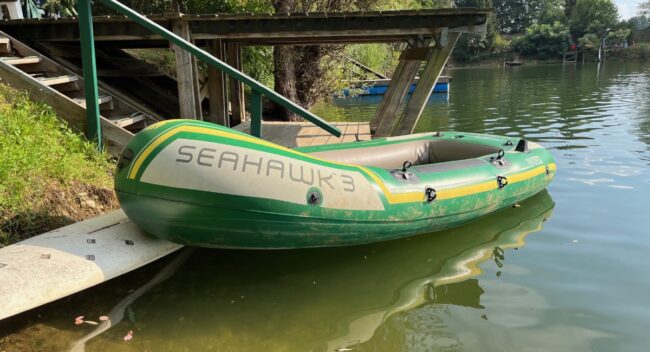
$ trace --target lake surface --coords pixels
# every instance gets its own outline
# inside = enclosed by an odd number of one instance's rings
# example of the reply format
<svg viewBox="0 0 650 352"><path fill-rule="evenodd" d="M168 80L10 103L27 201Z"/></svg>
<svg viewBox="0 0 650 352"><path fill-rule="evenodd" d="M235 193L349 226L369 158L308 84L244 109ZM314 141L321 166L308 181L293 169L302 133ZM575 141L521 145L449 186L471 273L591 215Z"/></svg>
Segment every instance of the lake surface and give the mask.
<svg viewBox="0 0 650 352"><path fill-rule="evenodd" d="M87 345L87 351L332 351L338 350L370 351L643 351L650 343L650 103L650 63L608 63L604 65L543 66L502 69L462 69L449 71L453 78L449 98L437 96L430 101L416 131L452 130L522 136L551 148L558 165L558 175L548 190L512 208L453 230L371 245L344 248L262 252L197 250L176 274L132 303L125 320ZM62 350L95 327L74 325L74 316L85 315L90 318L105 314L130 291L145 283L169 260L163 260L126 276L4 322L0 323L0 334L27 351ZM349 99L319 104L313 110L330 120L369 121L376 107L377 99ZM121 337L133 329L134 339L126 344ZM12 350L5 341L0 349Z"/></svg>

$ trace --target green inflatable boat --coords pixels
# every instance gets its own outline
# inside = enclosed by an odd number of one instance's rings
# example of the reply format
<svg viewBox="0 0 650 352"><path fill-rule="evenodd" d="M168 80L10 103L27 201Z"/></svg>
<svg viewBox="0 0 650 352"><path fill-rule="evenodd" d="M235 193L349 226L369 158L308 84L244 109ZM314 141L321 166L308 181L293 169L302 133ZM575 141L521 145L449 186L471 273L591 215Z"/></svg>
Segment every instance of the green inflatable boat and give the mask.
<svg viewBox="0 0 650 352"><path fill-rule="evenodd" d="M158 237L189 245L207 247L265 249L340 246L382 241L454 227L512 205L543 190L555 176L556 165L551 154L540 145L523 139L479 134L447 132L426 133L356 142L291 149L218 125L194 120L168 120L151 126L140 132L128 143L119 159L115 176L115 188L120 204L127 215L145 231Z"/></svg>

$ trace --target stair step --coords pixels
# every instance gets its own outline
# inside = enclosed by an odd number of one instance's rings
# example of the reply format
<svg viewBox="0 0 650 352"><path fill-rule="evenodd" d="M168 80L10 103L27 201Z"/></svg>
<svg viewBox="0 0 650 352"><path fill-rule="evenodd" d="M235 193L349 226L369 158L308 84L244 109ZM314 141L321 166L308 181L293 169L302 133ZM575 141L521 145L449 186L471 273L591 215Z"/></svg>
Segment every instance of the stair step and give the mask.
<svg viewBox="0 0 650 352"><path fill-rule="evenodd" d="M68 83L74 82L78 80L77 76L71 75L62 75L64 76L50 77L41 77L36 79L43 84L50 86Z"/></svg>
<svg viewBox="0 0 650 352"><path fill-rule="evenodd" d="M120 127L124 127L129 126L146 119L146 116L142 114L132 114L134 115L124 116L110 117L109 119L115 124Z"/></svg>
<svg viewBox="0 0 650 352"><path fill-rule="evenodd" d="M9 38L4 37L0 37L0 53L11 53L11 43Z"/></svg>
<svg viewBox="0 0 650 352"><path fill-rule="evenodd" d="M17 65L36 64L42 62L41 58L37 56L29 56L25 57L12 57L0 58L3 62L13 65Z"/></svg>
<svg viewBox="0 0 650 352"><path fill-rule="evenodd" d="M108 95L100 95L98 99L98 103L101 105L102 104L107 103L112 101L112 96ZM86 102L85 97L82 97L78 98L73 98L74 101L78 104L85 108L86 106Z"/></svg>

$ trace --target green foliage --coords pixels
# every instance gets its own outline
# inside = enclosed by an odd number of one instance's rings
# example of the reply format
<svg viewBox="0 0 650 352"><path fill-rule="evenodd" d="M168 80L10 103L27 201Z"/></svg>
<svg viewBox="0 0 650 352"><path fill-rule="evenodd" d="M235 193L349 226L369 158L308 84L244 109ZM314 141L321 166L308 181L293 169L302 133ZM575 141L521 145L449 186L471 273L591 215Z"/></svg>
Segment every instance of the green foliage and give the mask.
<svg viewBox="0 0 650 352"><path fill-rule="evenodd" d="M638 5L639 14L642 15L646 16L650 16L650 0L644 0L646 1L641 1Z"/></svg>
<svg viewBox="0 0 650 352"><path fill-rule="evenodd" d="M344 54L358 61L372 69L390 77L392 74L392 70L396 67L400 53L399 46L377 43L371 44L356 44L346 46ZM364 77L365 73L357 67L348 63L346 65L346 71L348 72L348 76L355 76L363 78L376 78L370 76ZM351 71L353 74L349 75Z"/></svg>
<svg viewBox="0 0 650 352"><path fill-rule="evenodd" d="M610 32L607 36L607 45L610 46L622 46L628 39L632 31L628 28L620 28L620 29Z"/></svg>
<svg viewBox="0 0 650 352"><path fill-rule="evenodd" d="M538 22L545 9L546 0L493 0L494 9L497 21L497 27L501 33L522 33L531 25Z"/></svg>
<svg viewBox="0 0 650 352"><path fill-rule="evenodd" d="M575 8L576 0L565 0L564 3L564 8L565 18L567 19L571 18L572 13L574 6Z"/></svg>
<svg viewBox="0 0 650 352"><path fill-rule="evenodd" d="M47 0L44 4L43 8L47 12L51 14L56 14L63 17L72 17L77 16L76 6L77 2L76 0Z"/></svg>
<svg viewBox="0 0 650 352"><path fill-rule="evenodd" d="M459 38L452 55L454 59L459 62L474 62L482 59L484 55L490 53L492 48L491 42L485 33L466 33Z"/></svg>
<svg viewBox="0 0 650 352"><path fill-rule="evenodd" d="M597 51L600 45L600 40L597 35L596 35L592 33L588 33L578 39L578 43L580 47L582 50L591 51Z"/></svg>
<svg viewBox="0 0 650 352"><path fill-rule="evenodd" d="M542 59L556 57L562 54L570 44L570 35L567 27L559 22L556 22L551 25L547 24L536 24L527 29L526 34L522 37L512 41L513 48L524 55L532 56L536 56Z"/></svg>
<svg viewBox="0 0 650 352"><path fill-rule="evenodd" d="M246 47L242 48L243 71L250 76L267 86L272 87L274 79L273 72L274 65L273 62L273 51L272 47L266 46L262 46L258 47Z"/></svg>
<svg viewBox="0 0 650 352"><path fill-rule="evenodd" d="M106 154L98 153L94 145L86 140L82 135L74 132L46 106L29 100L27 94L15 90L0 83L0 159L2 163L0 170L0 217L4 214L31 209L49 186L54 183L68 185L75 181L109 188L112 183L110 174L113 167Z"/></svg>
<svg viewBox="0 0 650 352"><path fill-rule="evenodd" d="M607 31L615 27L618 22L618 11L616 5L610 0L577 0L573 9L569 23L571 31L574 37L578 38L583 36L587 33L594 33L601 37L605 35Z"/></svg>

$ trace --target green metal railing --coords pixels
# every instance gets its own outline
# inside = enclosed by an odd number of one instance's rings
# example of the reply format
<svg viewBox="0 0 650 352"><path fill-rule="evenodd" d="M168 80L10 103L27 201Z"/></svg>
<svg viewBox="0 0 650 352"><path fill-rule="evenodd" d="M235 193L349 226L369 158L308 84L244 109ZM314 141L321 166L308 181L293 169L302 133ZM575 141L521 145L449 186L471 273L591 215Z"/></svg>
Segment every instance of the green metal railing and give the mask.
<svg viewBox="0 0 650 352"><path fill-rule="evenodd" d="M260 138L262 130L262 96L266 97L337 137L341 136L341 131L324 120L289 100L250 77L175 34L121 3L114 0L98 0L110 8L125 15L132 20L169 41L203 61L233 78L251 87L251 134ZM102 148L100 119L98 101L97 76L95 58L91 0L78 0L80 37L82 53L82 61L85 84L88 126L87 135L89 139L97 141L100 148Z"/></svg>

